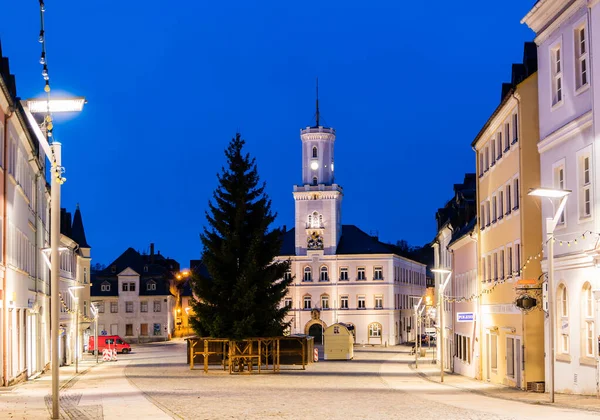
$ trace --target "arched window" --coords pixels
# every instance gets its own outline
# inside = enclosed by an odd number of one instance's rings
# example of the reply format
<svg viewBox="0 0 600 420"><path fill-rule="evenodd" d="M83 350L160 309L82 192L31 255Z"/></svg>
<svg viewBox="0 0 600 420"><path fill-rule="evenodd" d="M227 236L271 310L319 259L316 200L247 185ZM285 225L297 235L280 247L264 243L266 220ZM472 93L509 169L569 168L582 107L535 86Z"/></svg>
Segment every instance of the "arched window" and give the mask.
<svg viewBox="0 0 600 420"><path fill-rule="evenodd" d="M382 328L380 323L372 323L368 325L369 338L377 338L381 337L382 333Z"/></svg>
<svg viewBox="0 0 600 420"><path fill-rule="evenodd" d="M316 176L314 177L313 178L313 184L311 185L316 186L318 185L318 180Z"/></svg>
<svg viewBox="0 0 600 420"><path fill-rule="evenodd" d="M305 267L304 270L304 280L305 282L309 282L312 281L312 275L311 268L309 267Z"/></svg>
<svg viewBox="0 0 600 420"><path fill-rule="evenodd" d="M316 146L315 145L312 149L312 156L313 158L317 158L318 156L318 150Z"/></svg>
<svg viewBox="0 0 600 420"><path fill-rule="evenodd" d="M322 282L329 281L328 274L328 270L327 266L322 266L320 269L320 281Z"/></svg>
<svg viewBox="0 0 600 420"><path fill-rule="evenodd" d="M557 303L556 301L558 317L557 318L558 351L564 354L568 354L570 341L569 334L569 310L567 289L564 284L560 284L557 291Z"/></svg>
<svg viewBox="0 0 600 420"><path fill-rule="evenodd" d="M595 356L594 351L594 299L591 284L587 282L583 285L582 294L582 330L584 330L584 345L582 349L582 356L593 358Z"/></svg>
<svg viewBox="0 0 600 420"><path fill-rule="evenodd" d="M312 222L310 226L313 228L318 228L320 227L319 220L323 218L317 213L319 212L314 211L312 215Z"/></svg>

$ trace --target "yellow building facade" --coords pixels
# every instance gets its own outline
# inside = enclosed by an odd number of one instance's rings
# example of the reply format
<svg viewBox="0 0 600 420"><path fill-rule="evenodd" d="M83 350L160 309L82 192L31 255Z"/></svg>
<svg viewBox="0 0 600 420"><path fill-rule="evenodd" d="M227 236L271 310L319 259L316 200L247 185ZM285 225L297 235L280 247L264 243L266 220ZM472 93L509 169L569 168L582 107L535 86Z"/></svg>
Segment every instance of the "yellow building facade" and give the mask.
<svg viewBox="0 0 600 420"><path fill-rule="evenodd" d="M481 379L526 390L528 383L544 381L544 314L542 310L540 254L542 250L541 214L539 204L526 195L530 188L538 187L540 182L540 160L536 145L539 139L537 74L535 65L527 69L524 64L519 84L514 83L472 144L477 156L477 197L480 234L477 246L479 311ZM535 298L537 306L524 312L516 306L516 300L525 294ZM515 77L513 66L513 82Z"/></svg>

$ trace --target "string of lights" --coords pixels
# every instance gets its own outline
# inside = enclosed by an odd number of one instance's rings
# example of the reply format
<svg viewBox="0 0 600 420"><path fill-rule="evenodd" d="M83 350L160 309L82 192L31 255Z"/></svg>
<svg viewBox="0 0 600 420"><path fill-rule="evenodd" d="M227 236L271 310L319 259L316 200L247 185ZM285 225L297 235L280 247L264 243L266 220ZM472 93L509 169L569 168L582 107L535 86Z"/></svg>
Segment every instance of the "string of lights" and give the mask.
<svg viewBox="0 0 600 420"><path fill-rule="evenodd" d="M492 286L484 289L479 292L468 297L463 296L461 297L444 297L445 301L452 303L470 302L481 298L485 294L489 294L493 292L496 287L507 282L510 278L522 275L525 268L533 261L540 260L544 254L544 248L551 239L555 244L557 241L559 246L565 246L569 247L572 245L578 245L578 240L594 239L592 238L600 239L600 233L587 230L581 234L577 234L575 238L568 240L562 240L554 236L542 242L542 249L536 254L529 256L518 270L512 271L512 275L504 278L495 280Z"/></svg>
<svg viewBox="0 0 600 420"><path fill-rule="evenodd" d="M75 315L75 314L79 313L80 319L85 322L93 322L95 318L88 317L84 315L81 311L77 311L70 308L66 303L63 298L63 297L62 293L59 293L59 296L61 304L65 311L66 312L71 315Z"/></svg>

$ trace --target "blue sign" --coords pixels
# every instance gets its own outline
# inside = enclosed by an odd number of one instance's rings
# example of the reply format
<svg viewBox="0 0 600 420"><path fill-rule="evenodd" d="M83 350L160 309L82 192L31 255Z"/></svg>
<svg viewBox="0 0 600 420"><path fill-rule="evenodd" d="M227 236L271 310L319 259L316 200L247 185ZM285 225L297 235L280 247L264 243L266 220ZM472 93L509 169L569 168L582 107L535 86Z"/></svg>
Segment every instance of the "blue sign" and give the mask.
<svg viewBox="0 0 600 420"><path fill-rule="evenodd" d="M466 312L457 312L457 322L473 322L475 319L475 315L474 313Z"/></svg>

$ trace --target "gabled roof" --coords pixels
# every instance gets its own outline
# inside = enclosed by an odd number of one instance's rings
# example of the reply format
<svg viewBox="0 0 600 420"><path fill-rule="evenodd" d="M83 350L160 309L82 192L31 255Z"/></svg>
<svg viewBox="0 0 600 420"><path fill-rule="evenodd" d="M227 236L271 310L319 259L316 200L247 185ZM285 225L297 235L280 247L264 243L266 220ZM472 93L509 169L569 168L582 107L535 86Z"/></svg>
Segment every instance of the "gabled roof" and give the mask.
<svg viewBox="0 0 600 420"><path fill-rule="evenodd" d="M106 278L102 279L97 277L97 274L93 273L91 275L91 281L90 296L109 297L118 296L118 282L116 276L114 279ZM102 284L110 284L110 291L102 291Z"/></svg>

